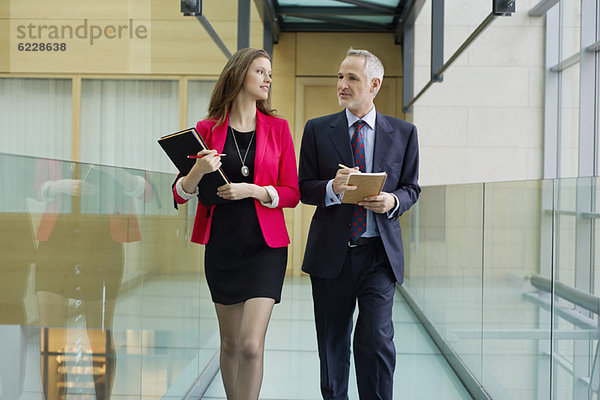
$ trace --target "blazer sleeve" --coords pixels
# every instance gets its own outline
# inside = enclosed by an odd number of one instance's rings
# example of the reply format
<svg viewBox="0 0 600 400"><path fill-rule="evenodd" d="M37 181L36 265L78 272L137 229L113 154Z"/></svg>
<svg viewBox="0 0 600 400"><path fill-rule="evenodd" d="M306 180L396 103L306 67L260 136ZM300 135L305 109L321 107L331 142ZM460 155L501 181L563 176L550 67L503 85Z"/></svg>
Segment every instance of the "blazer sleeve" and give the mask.
<svg viewBox="0 0 600 400"><path fill-rule="evenodd" d="M325 208L325 201L326 188L328 180L321 179L319 168L318 151L316 143L316 139L314 130L313 121L309 120L306 124L304 129L300 153L299 168L299 185L301 197L301 201L306 204L319 206Z"/></svg>
<svg viewBox="0 0 600 400"><path fill-rule="evenodd" d="M281 149L281 154L279 162L279 173L277 185L275 187L279 196L279 203L277 208L282 208L286 207L293 208L298 204L300 197L300 193L298 183L298 179L296 157L292 138L287 120L283 120L280 143Z"/></svg>
<svg viewBox="0 0 600 400"><path fill-rule="evenodd" d="M187 202L188 200L183 198L177 193L176 184L179 179L182 178L182 174L178 173L177 177L175 179L172 184L172 191L174 199L174 208L178 210L178 204L183 204Z"/></svg>
<svg viewBox="0 0 600 400"><path fill-rule="evenodd" d="M392 192L397 196L399 203L399 207L396 215L401 215L411 207L418 200L421 189L418 183L419 159L419 154L417 134L417 128L413 125L409 135L403 160L401 173L398 188Z"/></svg>

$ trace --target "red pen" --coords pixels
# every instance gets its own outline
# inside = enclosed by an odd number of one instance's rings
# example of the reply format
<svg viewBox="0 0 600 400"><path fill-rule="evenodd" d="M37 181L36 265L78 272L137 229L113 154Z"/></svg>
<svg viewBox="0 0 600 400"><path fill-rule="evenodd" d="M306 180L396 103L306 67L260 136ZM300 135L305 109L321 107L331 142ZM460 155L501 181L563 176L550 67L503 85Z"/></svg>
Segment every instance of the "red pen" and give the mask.
<svg viewBox="0 0 600 400"><path fill-rule="evenodd" d="M194 159L198 159L204 157L204 155L188 155L187 158ZM220 156L222 157L227 155L225 154L215 154L215 156Z"/></svg>

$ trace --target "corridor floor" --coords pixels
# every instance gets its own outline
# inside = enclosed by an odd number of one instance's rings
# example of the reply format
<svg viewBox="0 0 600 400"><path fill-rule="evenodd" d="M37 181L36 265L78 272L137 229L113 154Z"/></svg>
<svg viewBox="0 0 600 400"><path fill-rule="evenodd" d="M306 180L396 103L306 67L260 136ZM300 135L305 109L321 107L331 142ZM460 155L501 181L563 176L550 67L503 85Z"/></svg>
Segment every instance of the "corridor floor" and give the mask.
<svg viewBox="0 0 600 400"><path fill-rule="evenodd" d="M307 400L320 399L319 380L319 367L311 296L310 281L308 277L287 277L284 285L281 303L275 306L266 339L264 377L260 398L266 400ZM471 399L421 325L416 319L400 294L396 292L393 313L397 359L395 375L394 399L411 400L456 400ZM225 399L225 394L219 373L205 394L204 399ZM355 382L354 367L352 363L351 370L349 399L355 400L359 399Z"/></svg>

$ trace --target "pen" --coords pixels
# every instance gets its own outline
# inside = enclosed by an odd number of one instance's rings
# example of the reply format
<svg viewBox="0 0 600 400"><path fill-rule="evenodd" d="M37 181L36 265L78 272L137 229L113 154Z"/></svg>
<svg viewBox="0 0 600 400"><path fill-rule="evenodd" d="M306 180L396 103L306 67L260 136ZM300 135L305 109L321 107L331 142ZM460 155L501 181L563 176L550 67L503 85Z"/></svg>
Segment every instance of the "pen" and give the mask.
<svg viewBox="0 0 600 400"><path fill-rule="evenodd" d="M337 165L341 168L349 169L353 169L353 168L346 166L340 163Z"/></svg>
<svg viewBox="0 0 600 400"><path fill-rule="evenodd" d="M196 159L204 157L204 155L188 155L187 158L194 159ZM222 157L227 155L225 154L215 154L215 156L220 156Z"/></svg>

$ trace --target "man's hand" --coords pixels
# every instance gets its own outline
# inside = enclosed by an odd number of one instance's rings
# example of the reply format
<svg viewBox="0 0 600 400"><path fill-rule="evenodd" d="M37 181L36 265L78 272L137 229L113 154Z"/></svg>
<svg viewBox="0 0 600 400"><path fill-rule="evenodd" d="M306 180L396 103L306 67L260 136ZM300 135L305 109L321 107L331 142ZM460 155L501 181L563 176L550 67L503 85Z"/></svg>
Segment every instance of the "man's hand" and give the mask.
<svg viewBox="0 0 600 400"><path fill-rule="evenodd" d="M362 206L366 209L372 211L376 213L385 213L394 208L396 204L395 203L396 201L394 196L387 192L383 192L378 195L366 197L363 201L359 202L358 205Z"/></svg>
<svg viewBox="0 0 600 400"><path fill-rule="evenodd" d="M350 173L355 173L360 172L358 166L353 168L340 168L337 172L335 177L333 181L332 188L335 194L339 195L348 190L356 190L357 186L350 186L346 185L347 180Z"/></svg>

